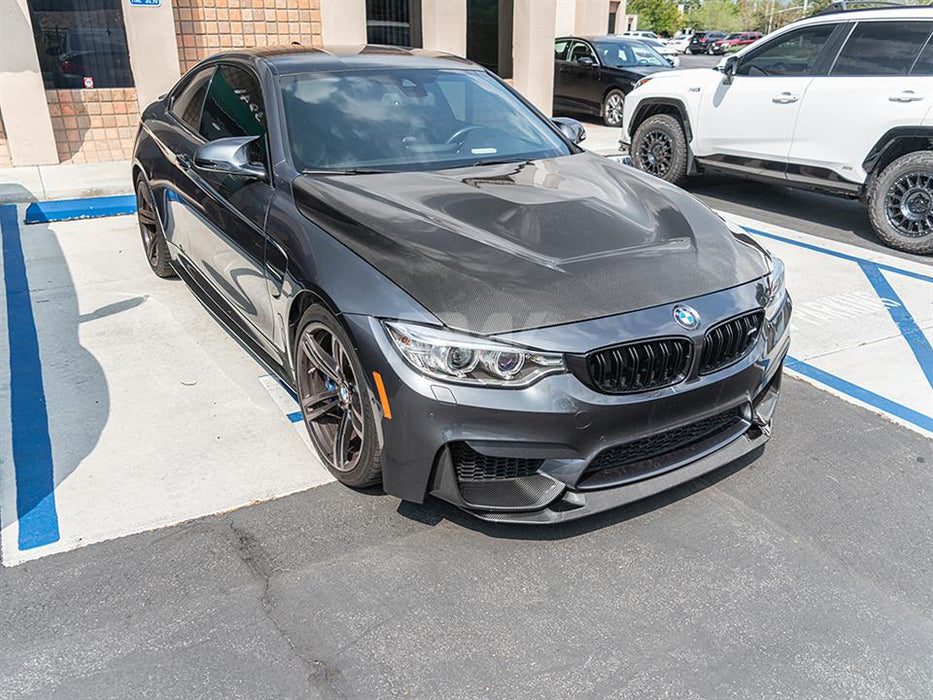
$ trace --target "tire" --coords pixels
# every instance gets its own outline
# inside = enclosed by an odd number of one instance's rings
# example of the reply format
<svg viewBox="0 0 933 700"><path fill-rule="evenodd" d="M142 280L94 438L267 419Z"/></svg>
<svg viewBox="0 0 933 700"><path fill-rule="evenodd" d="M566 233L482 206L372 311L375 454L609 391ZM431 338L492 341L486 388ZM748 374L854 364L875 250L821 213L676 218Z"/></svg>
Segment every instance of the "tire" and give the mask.
<svg viewBox="0 0 933 700"><path fill-rule="evenodd" d="M635 167L673 184L680 184L686 176L688 157L686 138L683 128L677 119L667 114L659 114L646 119L637 129L632 140L631 155Z"/></svg>
<svg viewBox="0 0 933 700"><path fill-rule="evenodd" d="M150 268L159 278L169 278L176 276L171 264L171 260L161 223L156 211L150 188L144 177L139 174L136 183L137 216L144 249Z"/></svg>
<svg viewBox="0 0 933 700"><path fill-rule="evenodd" d="M620 127L622 123L622 112L625 98L625 94L620 89L611 89L604 98L601 109L601 114L604 124L611 127Z"/></svg>
<svg viewBox="0 0 933 700"><path fill-rule="evenodd" d="M362 367L349 336L338 320L323 306L311 305L300 319L293 350L296 385L304 423L316 452L333 476L347 487L361 488L382 483L381 459L374 416Z"/></svg>
<svg viewBox="0 0 933 700"><path fill-rule="evenodd" d="M933 254L933 151L918 151L900 157L887 166L869 185L868 198L868 207L870 219L875 232L886 245L904 252L925 255Z"/></svg>
<svg viewBox="0 0 933 700"><path fill-rule="evenodd" d="M716 54L712 46L710 46L707 50L707 54L711 56Z"/></svg>

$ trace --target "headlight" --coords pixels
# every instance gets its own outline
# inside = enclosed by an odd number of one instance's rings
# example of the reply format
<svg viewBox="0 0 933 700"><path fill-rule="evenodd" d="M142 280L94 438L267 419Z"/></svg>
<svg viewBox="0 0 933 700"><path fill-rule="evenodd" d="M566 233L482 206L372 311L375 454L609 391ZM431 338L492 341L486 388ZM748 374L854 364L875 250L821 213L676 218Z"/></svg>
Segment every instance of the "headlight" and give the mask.
<svg viewBox="0 0 933 700"><path fill-rule="evenodd" d="M782 308L786 294L785 279L785 265L780 259L776 257L772 259L772 268L766 279L767 287L766 315L768 319L773 319Z"/></svg>
<svg viewBox="0 0 933 700"><path fill-rule="evenodd" d="M413 367L426 375L447 381L478 385L508 387L526 386L546 375L567 371L561 354L544 353L426 326L386 321L384 325L389 336L402 357Z"/></svg>
<svg viewBox="0 0 933 700"><path fill-rule="evenodd" d="M644 77L638 80L634 85L633 89L636 89L644 85L652 79L651 75L647 77Z"/></svg>

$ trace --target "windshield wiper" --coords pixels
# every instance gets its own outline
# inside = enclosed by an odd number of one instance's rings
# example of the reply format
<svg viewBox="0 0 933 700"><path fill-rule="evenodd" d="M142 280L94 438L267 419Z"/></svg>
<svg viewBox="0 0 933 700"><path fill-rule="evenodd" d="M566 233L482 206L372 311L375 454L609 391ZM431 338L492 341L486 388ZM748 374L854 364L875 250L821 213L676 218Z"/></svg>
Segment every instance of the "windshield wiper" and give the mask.
<svg viewBox="0 0 933 700"><path fill-rule="evenodd" d="M527 164L532 161L528 159L495 159L493 160L479 160L462 167L475 167L487 165L519 164Z"/></svg>
<svg viewBox="0 0 933 700"><path fill-rule="evenodd" d="M376 174L395 173L399 171L391 170L367 168L348 168L344 169L332 169L310 170L303 170L301 174L308 175L353 175Z"/></svg>

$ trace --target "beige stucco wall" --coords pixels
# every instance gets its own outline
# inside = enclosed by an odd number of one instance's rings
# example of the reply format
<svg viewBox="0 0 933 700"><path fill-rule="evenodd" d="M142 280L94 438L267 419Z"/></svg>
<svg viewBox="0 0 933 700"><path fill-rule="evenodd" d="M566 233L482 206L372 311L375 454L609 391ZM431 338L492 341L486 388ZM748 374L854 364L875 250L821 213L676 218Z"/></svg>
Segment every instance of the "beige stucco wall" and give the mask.
<svg viewBox="0 0 933 700"><path fill-rule="evenodd" d="M608 29L609 0L576 0L574 33L581 36L596 35L603 35L607 33Z"/></svg>
<svg viewBox="0 0 933 700"><path fill-rule="evenodd" d="M467 21L466 0L422 0L421 14L422 24L423 48L428 49L440 50L462 56L466 56L466 33Z"/></svg>
<svg viewBox="0 0 933 700"><path fill-rule="evenodd" d="M0 5L0 100L0 106L13 164L18 165L54 164L58 162L58 155L35 46L26 0L1 0Z"/></svg>
<svg viewBox="0 0 933 700"><path fill-rule="evenodd" d="M138 102L141 110L171 88L179 77L179 61L171 0L163 0L159 7L123 5L124 22L126 30L129 55L134 78Z"/></svg>
<svg viewBox="0 0 933 700"><path fill-rule="evenodd" d="M553 53L553 43L555 35L557 0L514 0L513 35L513 86L547 115L551 115L554 68Z"/></svg>
<svg viewBox="0 0 933 700"><path fill-rule="evenodd" d="M320 8L322 27L322 38L324 46L331 45L352 45L365 44L367 40L365 0L321 0Z"/></svg>

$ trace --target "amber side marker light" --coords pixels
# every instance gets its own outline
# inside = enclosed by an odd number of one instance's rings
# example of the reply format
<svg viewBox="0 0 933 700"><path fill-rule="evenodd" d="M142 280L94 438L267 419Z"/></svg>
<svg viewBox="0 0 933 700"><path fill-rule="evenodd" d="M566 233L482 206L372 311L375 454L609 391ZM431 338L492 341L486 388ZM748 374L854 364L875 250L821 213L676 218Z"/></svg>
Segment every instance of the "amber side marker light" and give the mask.
<svg viewBox="0 0 933 700"><path fill-rule="evenodd" d="M383 412L384 418L391 421L392 415L382 377L380 373L376 371L372 371Z"/></svg>

